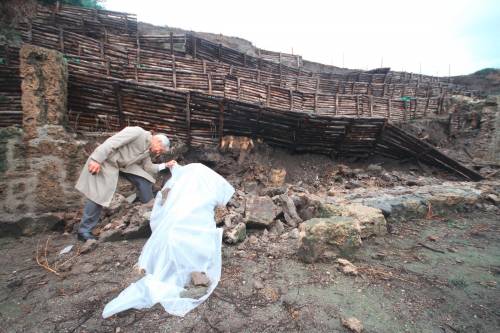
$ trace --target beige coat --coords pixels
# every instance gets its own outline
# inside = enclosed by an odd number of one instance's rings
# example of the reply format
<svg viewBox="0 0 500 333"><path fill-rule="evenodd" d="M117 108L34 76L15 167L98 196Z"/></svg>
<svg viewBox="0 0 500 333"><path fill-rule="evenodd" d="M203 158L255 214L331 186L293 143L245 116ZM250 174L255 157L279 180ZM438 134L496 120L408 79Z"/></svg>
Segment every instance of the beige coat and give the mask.
<svg viewBox="0 0 500 333"><path fill-rule="evenodd" d="M158 165L152 163L149 153L150 144L152 136L151 133L139 127L127 127L109 138L96 148L87 161L83 169L75 187L89 199L103 206L109 206L117 186L120 171L140 176L154 183L155 181L155 176L158 172ZM101 169L99 173L94 175L88 171L88 165L91 159L101 164Z"/></svg>

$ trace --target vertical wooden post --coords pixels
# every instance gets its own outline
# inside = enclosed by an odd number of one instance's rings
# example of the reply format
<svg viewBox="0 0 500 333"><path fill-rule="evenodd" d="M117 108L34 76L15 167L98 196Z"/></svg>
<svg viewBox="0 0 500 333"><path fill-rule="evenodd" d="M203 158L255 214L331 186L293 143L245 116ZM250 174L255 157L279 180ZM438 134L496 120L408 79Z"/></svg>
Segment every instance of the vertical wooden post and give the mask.
<svg viewBox="0 0 500 333"><path fill-rule="evenodd" d="M205 74L207 74L206 65L206 60L204 59L202 60L203 72Z"/></svg>
<svg viewBox="0 0 500 333"><path fill-rule="evenodd" d="M318 100L318 95L316 91L314 94L314 111L316 114L318 110L317 106Z"/></svg>
<svg viewBox="0 0 500 333"><path fill-rule="evenodd" d="M190 100L191 96L190 92L188 92L186 98L186 103L185 110L186 116L187 142L188 147L192 146L191 145L191 119Z"/></svg>
<svg viewBox="0 0 500 333"><path fill-rule="evenodd" d="M207 74L208 84L208 93L211 94L212 94L212 82L211 73L209 73Z"/></svg>
<svg viewBox="0 0 500 333"><path fill-rule="evenodd" d="M430 99L428 96L426 103L424 111L424 117L428 116L427 115L429 105Z"/></svg>
<svg viewBox="0 0 500 333"><path fill-rule="evenodd" d="M294 101L293 90L291 89L289 89L289 96L290 106L290 110L293 110L294 108Z"/></svg>
<svg viewBox="0 0 500 333"><path fill-rule="evenodd" d="M407 119L407 102L405 101L403 101L403 106L404 104L403 111L403 121L405 121L406 123Z"/></svg>
<svg viewBox="0 0 500 333"><path fill-rule="evenodd" d="M136 54L137 62L139 65L141 60L140 58L140 55L141 49L139 36L137 31L136 38L136 46L137 50Z"/></svg>
<svg viewBox="0 0 500 333"><path fill-rule="evenodd" d="M60 27L59 30L59 42L60 46L59 44L60 50L63 54L64 52L64 31L62 27Z"/></svg>
<svg viewBox="0 0 500 333"><path fill-rule="evenodd" d="M241 79L239 76L237 79L237 99L240 100L240 95L241 91L240 93L241 83Z"/></svg>
<svg viewBox="0 0 500 333"><path fill-rule="evenodd" d="M195 60L197 57L197 37L193 35L191 35L192 39L193 49L192 47L193 57Z"/></svg>
<svg viewBox="0 0 500 333"><path fill-rule="evenodd" d="M371 94L369 97L369 111L370 117L373 117L373 97Z"/></svg>
<svg viewBox="0 0 500 333"><path fill-rule="evenodd" d="M120 128L126 127L125 126L125 120L123 115L122 104L121 89L120 84L121 83L117 82L114 85L114 89L116 104L118 117L119 123Z"/></svg>
<svg viewBox="0 0 500 333"><path fill-rule="evenodd" d="M266 106L269 107L270 105L271 92L271 88L270 84L267 84L267 91L266 102Z"/></svg>
<svg viewBox="0 0 500 333"><path fill-rule="evenodd" d="M335 115L338 115L339 113L339 101L338 94L335 94Z"/></svg>
<svg viewBox="0 0 500 333"><path fill-rule="evenodd" d="M28 24L29 27L28 30L29 28L28 33L28 42L31 43L33 38L32 37L32 25L31 20Z"/></svg>
<svg viewBox="0 0 500 333"><path fill-rule="evenodd" d="M219 125L218 132L219 140L219 144L221 144L223 136L224 118L224 112L225 102L223 98L219 103Z"/></svg>
<svg viewBox="0 0 500 333"><path fill-rule="evenodd" d="M105 54L104 45L103 41L100 41L100 47L101 59L103 59Z"/></svg>
<svg viewBox="0 0 500 333"><path fill-rule="evenodd" d="M356 95L356 116L359 117L359 95Z"/></svg>
<svg viewBox="0 0 500 333"><path fill-rule="evenodd" d="M261 83L261 71L259 70L257 70L257 82L260 83Z"/></svg>
<svg viewBox="0 0 500 333"><path fill-rule="evenodd" d="M230 65L229 71L229 75L233 75L233 65Z"/></svg>
<svg viewBox="0 0 500 333"><path fill-rule="evenodd" d="M172 76L173 88L175 89L177 88L176 73L176 64L175 55L172 55Z"/></svg>
<svg viewBox="0 0 500 333"><path fill-rule="evenodd" d="M388 100L388 106L387 117L390 121L391 117L392 101L389 97Z"/></svg>
<svg viewBox="0 0 500 333"><path fill-rule="evenodd" d="M173 55L174 53L174 47L173 32L170 32L170 54Z"/></svg>
<svg viewBox="0 0 500 333"><path fill-rule="evenodd" d="M107 76L110 76L110 61L108 57L106 60L106 70Z"/></svg>

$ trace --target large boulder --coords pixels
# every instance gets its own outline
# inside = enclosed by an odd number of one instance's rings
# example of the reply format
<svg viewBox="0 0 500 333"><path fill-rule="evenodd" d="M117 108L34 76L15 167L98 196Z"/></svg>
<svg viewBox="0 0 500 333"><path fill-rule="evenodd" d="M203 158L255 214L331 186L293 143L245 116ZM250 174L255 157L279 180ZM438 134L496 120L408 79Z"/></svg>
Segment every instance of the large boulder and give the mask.
<svg viewBox="0 0 500 333"><path fill-rule="evenodd" d="M272 199L266 196L250 196L246 198L245 207L245 221L249 226L262 227L267 227L271 225L277 216L281 211L279 207L275 205Z"/></svg>
<svg viewBox="0 0 500 333"><path fill-rule="evenodd" d="M321 211L324 216L339 216L352 217L359 223L361 231L361 238L366 238L373 236L383 235L387 233L387 223L385 218L381 209L366 206L359 204L336 205L324 204L322 207Z"/></svg>
<svg viewBox="0 0 500 333"><path fill-rule="evenodd" d="M327 253L330 257L343 256L350 256L362 245L361 234L361 229L357 220L351 217L332 216L327 218L314 218L305 222L305 234L302 238L298 253L299 258L305 262L310 263L314 262Z"/></svg>

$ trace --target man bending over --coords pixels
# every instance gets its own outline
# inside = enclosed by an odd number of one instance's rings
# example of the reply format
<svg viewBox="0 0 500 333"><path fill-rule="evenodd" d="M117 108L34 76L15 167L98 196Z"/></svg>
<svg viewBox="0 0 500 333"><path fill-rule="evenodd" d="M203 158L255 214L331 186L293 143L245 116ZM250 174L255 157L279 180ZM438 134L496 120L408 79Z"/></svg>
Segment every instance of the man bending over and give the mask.
<svg viewBox="0 0 500 333"><path fill-rule="evenodd" d="M143 203L149 203L153 198L152 186L158 172L169 166L169 163L153 164L151 160L150 153L157 155L167 152L170 146L169 138L162 134L153 135L149 132L139 127L127 127L106 140L94 150L88 159L82 171L75 187L87 197L78 231L78 239L84 241L90 239L95 239L91 232L98 223L103 206L108 207L112 199L117 186L119 175L131 182L137 188L139 200Z"/></svg>

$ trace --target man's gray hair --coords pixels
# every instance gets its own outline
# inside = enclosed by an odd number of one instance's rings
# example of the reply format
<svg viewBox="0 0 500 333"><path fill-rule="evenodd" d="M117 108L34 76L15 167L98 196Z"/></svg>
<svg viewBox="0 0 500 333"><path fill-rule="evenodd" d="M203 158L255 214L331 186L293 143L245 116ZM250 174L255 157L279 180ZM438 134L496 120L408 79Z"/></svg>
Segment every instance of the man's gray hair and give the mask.
<svg viewBox="0 0 500 333"><path fill-rule="evenodd" d="M166 135L162 134L155 134L154 137L158 139L161 142L162 146L163 149L166 150L170 147L170 141Z"/></svg>

